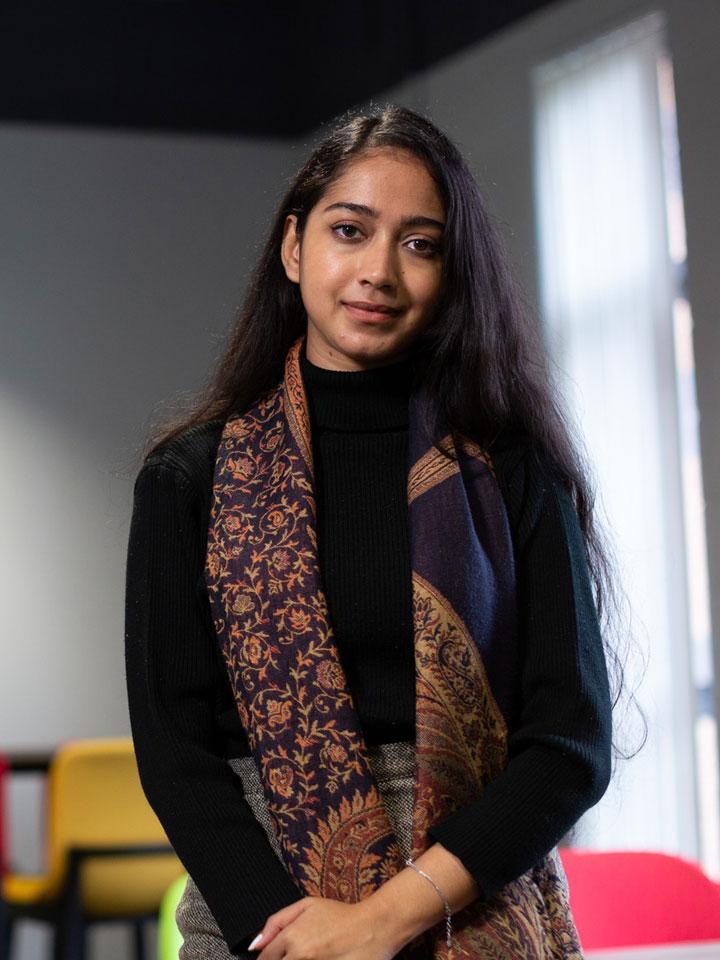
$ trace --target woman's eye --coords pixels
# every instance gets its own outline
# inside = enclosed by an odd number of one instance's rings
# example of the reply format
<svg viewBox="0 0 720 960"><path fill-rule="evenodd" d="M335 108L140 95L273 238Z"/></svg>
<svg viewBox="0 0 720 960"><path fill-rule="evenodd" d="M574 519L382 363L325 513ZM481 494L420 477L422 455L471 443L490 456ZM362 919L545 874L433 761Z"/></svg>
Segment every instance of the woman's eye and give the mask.
<svg viewBox="0 0 720 960"><path fill-rule="evenodd" d="M419 248L415 247L411 247L415 252L424 256L433 256L440 252L439 245L425 238L415 238L408 241L411 244L418 244L423 245ZM340 231L359 231L360 228L353 224L347 223L340 223L330 229L343 239L348 240L358 239L355 235L350 236Z"/></svg>
<svg viewBox="0 0 720 960"><path fill-rule="evenodd" d="M434 254L439 252L439 246L433 242L423 238L415 238L409 243L418 243L426 245L424 249L417 250L417 252L427 254Z"/></svg>
<svg viewBox="0 0 720 960"><path fill-rule="evenodd" d="M359 228L355 225L347 223L343 223L330 228L334 231L349 230L358 230ZM346 239L353 239L352 237L348 237L345 235ZM344 235L340 234L340 236L344 236Z"/></svg>

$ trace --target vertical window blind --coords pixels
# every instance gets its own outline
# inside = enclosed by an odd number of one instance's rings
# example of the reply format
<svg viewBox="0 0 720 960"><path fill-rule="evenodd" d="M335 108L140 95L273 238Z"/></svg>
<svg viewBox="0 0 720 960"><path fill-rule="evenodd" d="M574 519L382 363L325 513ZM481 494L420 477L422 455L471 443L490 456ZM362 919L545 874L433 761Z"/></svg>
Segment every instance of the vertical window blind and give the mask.
<svg viewBox="0 0 720 960"><path fill-rule="evenodd" d="M592 465L597 488L596 511L612 540L630 607L636 654L625 669L648 720L648 742L634 759L618 762L616 776L602 801L579 821L572 842L589 847L665 850L698 859L712 875L719 875L716 724L711 705L713 680L690 312L684 289L684 229L671 68L662 13L653 12L535 67L531 77L534 111L534 173L541 309L554 374ZM617 714L623 746L631 751L639 741L641 727L634 712Z"/></svg>

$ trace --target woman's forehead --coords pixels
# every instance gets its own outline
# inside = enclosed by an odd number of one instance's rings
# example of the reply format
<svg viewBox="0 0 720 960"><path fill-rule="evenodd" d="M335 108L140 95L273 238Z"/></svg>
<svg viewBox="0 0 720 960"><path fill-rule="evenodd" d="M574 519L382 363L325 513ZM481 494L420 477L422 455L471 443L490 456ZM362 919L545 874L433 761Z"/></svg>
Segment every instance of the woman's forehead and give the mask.
<svg viewBox="0 0 720 960"><path fill-rule="evenodd" d="M384 148L368 154L363 154L349 162L342 172L328 187L319 206L324 210L329 206L339 203L364 206L379 215L388 210L410 216L443 216L443 204L435 182L422 161L410 152L393 148ZM414 209L404 209L409 205Z"/></svg>

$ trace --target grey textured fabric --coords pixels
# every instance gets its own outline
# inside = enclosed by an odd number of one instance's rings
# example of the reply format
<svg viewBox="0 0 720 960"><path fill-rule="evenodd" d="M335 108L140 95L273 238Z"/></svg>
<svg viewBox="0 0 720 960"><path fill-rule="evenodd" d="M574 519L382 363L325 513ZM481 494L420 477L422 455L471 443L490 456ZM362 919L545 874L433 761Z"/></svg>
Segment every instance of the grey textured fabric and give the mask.
<svg viewBox="0 0 720 960"><path fill-rule="evenodd" d="M369 761L382 798L395 832L404 860L410 853L415 766L415 743L407 741L395 742L368 746ZM234 960L238 955L231 953L213 916L192 878L188 878L187 884L176 911L176 920L184 941L179 953L179 960ZM282 859L263 792L258 767L252 756L229 759L230 768L242 779L245 795L256 818L263 827L278 858ZM240 956L249 958L258 956L255 951L244 951Z"/></svg>

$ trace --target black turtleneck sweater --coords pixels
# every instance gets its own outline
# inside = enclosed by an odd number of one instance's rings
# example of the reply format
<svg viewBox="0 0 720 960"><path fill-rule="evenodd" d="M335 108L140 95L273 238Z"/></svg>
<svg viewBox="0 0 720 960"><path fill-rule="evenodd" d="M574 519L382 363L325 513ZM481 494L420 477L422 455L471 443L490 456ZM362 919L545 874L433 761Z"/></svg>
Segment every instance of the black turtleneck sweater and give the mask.
<svg viewBox="0 0 720 960"><path fill-rule="evenodd" d="M126 671L131 723L142 784L176 851L201 891L233 953L241 953L271 913L302 896L260 828L226 759L249 753L212 623L203 570L214 462L223 423L214 421L186 431L147 458L136 480L127 561L126 600ZM610 774L611 708L606 666L579 523L570 498L553 477L549 464L532 447L517 442L490 451L509 516L516 561L522 666L522 712L508 739L509 765L473 802L433 825L427 832L463 862L487 897L534 865L606 791ZM331 371L313 365L302 355L301 370L310 406L318 518L319 559L333 628L367 743L414 739L415 705L410 563L406 493L406 467L409 367L404 361L364 371Z"/></svg>
<svg viewBox="0 0 720 960"><path fill-rule="evenodd" d="M408 397L410 388L410 364L401 362L367 371L334 371L315 366L301 353L301 371L307 387L313 436L313 453L318 504L318 553L331 621L367 742L414 741L415 693L410 550L408 537L407 480Z"/></svg>

